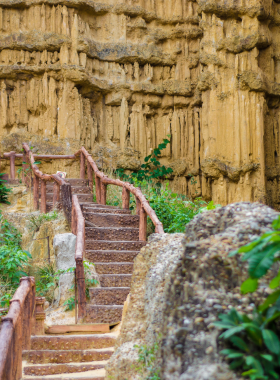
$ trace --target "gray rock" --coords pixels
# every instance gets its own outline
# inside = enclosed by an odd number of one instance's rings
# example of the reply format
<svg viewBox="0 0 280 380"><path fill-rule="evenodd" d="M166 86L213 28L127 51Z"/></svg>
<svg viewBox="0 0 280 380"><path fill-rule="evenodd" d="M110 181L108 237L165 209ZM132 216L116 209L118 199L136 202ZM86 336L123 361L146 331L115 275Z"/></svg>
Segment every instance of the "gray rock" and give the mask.
<svg viewBox="0 0 280 380"><path fill-rule="evenodd" d="M56 261L56 265L58 270L66 270L72 267L76 267L75 259L75 255L76 237L74 234L70 233L67 233L63 234L59 234L54 237L53 242L54 252Z"/></svg>
<svg viewBox="0 0 280 380"><path fill-rule="evenodd" d="M56 266L58 270L67 270L70 268L76 267L75 256L76 236L71 233L67 233L63 234L59 234L54 237L53 242L54 251L56 262ZM59 289L56 296L56 303L62 306L65 301L74 296L74 290L73 292L74 284L74 273L72 272L60 274L59 281Z"/></svg>
<svg viewBox="0 0 280 380"><path fill-rule="evenodd" d="M175 234L153 235L146 246L141 251L135 260L131 288L130 302L122 326L121 333L117 340L116 349L107 365L107 379L121 380L128 379L139 380L143 378L134 369L138 359L138 352L133 345L153 347L161 333L156 366L160 372L160 379L165 380L234 380L241 379L228 366L219 354L220 349L217 344L219 332L212 323L220 313L234 307L247 314L248 303L240 294L240 285L247 277L247 268L238 256L228 258L228 253L251 241L271 229L271 222L280 214L261 203L240 202L197 215L187 226L182 245L183 235ZM265 293L255 295L256 302L262 302ZM260 287L266 289L267 285L260 283Z"/></svg>

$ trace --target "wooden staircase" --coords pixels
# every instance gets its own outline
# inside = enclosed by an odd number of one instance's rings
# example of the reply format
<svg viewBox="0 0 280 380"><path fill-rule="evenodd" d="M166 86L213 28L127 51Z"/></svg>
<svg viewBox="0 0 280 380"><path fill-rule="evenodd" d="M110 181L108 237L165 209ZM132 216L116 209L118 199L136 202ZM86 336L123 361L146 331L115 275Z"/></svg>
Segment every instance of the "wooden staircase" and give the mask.
<svg viewBox="0 0 280 380"><path fill-rule="evenodd" d="M94 335L69 335L35 336L31 337L31 350L23 351L23 375L22 379L27 380L40 380L63 379L74 380L78 379L91 380L104 380L105 376L105 366L108 360L113 353L116 336L112 334Z"/></svg>
<svg viewBox="0 0 280 380"><path fill-rule="evenodd" d="M85 241L86 252L85 253L85 259L96 265L96 270L100 280L101 288L90 288L90 300L86 308L86 316L84 320L87 323L116 323L121 320L123 305L130 291L130 285L133 268L133 261L146 242L139 241L139 215L131 215L131 211L118 208L113 206L101 205L93 202L93 196L87 183L87 180L77 179L67 179L66 181L71 184L73 193L77 195L86 222ZM52 209L53 187L53 183L47 186L47 200L48 208Z"/></svg>
<svg viewBox="0 0 280 380"><path fill-rule="evenodd" d="M57 174L45 174L40 171L35 162L35 157L27 144L23 142L23 153L10 152L4 153L3 158L10 160L10 171L11 181L15 181L15 158L22 158L23 175L22 180L27 186L33 186L33 201L34 209L45 213L54 207L63 209L66 218L71 225L71 230L78 237L75 252L76 271L75 282L77 289L77 319L80 324L75 326L85 328L85 322L90 324L90 328L96 329L98 324L103 327L120 322L122 315L123 305L129 293L134 258L146 243L147 233L147 217L149 216L155 227L155 233L164 234L163 226L140 189L127 182L110 178L100 171L91 156L84 147L72 155L57 156L53 155L36 155L36 159L80 159L80 179L63 179ZM74 379L101 380L105 377L104 366L106 361L112 355L114 342L108 337L86 335L80 336L68 335L31 337L35 301L35 281L33 277L23 278L12 300L7 316L2 320L0 347L0 379L20 380L22 376L22 357L24 362L23 379ZM95 263L101 287L89 289L89 300L86 300L86 293L83 259ZM107 185L122 187L122 208L106 205ZM137 215L131 215L129 208L131 194L135 197ZM34 180L29 173L26 177L24 173L30 163ZM92 187L95 187L97 203L93 202ZM39 311L38 317L42 319Z"/></svg>
<svg viewBox="0 0 280 380"><path fill-rule="evenodd" d="M121 321L123 305L130 291L130 285L133 269L133 261L146 242L139 241L139 216L131 215L131 211L111 206L97 204L93 202L93 195L88 185L88 181L81 179L67 179L66 181L71 184L73 196L77 194L86 224L85 239L85 259L95 264L101 287L90 289L90 299L86 307L85 323L102 323L113 324ZM71 379L100 380L105 378L104 366L112 354L116 337L112 334L96 335L67 335L36 336L31 338L31 350L23 352L23 379L32 380ZM52 182L47 187L47 208L49 212L54 207L52 202L54 187ZM62 208L59 202L56 207Z"/></svg>

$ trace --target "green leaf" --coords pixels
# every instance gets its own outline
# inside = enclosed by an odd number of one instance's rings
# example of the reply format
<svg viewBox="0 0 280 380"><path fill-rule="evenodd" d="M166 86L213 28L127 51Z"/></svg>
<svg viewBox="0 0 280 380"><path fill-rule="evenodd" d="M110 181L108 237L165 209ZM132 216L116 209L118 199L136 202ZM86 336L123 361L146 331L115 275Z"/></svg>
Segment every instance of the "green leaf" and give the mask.
<svg viewBox="0 0 280 380"><path fill-rule="evenodd" d="M230 359L232 359L243 358L244 356L244 354L242 353L232 353L226 356Z"/></svg>
<svg viewBox="0 0 280 380"><path fill-rule="evenodd" d="M275 333L271 330L265 329L266 330L262 330L262 335L266 346L272 353L279 354L280 352L280 343L279 339Z"/></svg>
<svg viewBox="0 0 280 380"><path fill-rule="evenodd" d="M250 351L249 350L248 346L243 339L237 336L234 336L230 338L230 342L231 341L233 345L242 350L246 352Z"/></svg>
<svg viewBox="0 0 280 380"><path fill-rule="evenodd" d="M257 372L257 370L255 369L251 369L242 373L242 376L247 376L252 374L256 374Z"/></svg>
<svg viewBox="0 0 280 380"><path fill-rule="evenodd" d="M265 248L260 252L252 256L249 261L249 267L248 271L250 275L250 277L255 278L259 278L265 275L272 265L274 261L274 254L280 249L277 247L272 247L272 248L269 246Z"/></svg>
<svg viewBox="0 0 280 380"><path fill-rule="evenodd" d="M246 328L243 326L239 326L231 328L220 335L220 338L228 339L229 338L233 335L243 331Z"/></svg>
<svg viewBox="0 0 280 380"><path fill-rule="evenodd" d="M277 288L279 286L280 280L280 271L279 271L277 276L271 280L270 284L269 285L270 288L273 289Z"/></svg>
<svg viewBox="0 0 280 380"><path fill-rule="evenodd" d="M232 370L233 370L240 367L242 364L243 366L244 361L243 357L242 359L236 360L235 360L230 364L229 368Z"/></svg>
<svg viewBox="0 0 280 380"><path fill-rule="evenodd" d="M262 354L261 357L268 361L272 362L273 360L273 356L271 355L266 354Z"/></svg>
<svg viewBox="0 0 280 380"><path fill-rule="evenodd" d="M265 311L269 306L274 304L278 299L280 295L280 289L279 289L268 296L263 304L259 306L258 310L261 312Z"/></svg>
<svg viewBox="0 0 280 380"><path fill-rule="evenodd" d="M232 349L225 349L221 351L220 350L220 354L227 356L231 354L236 354L236 353L240 354L241 353L237 351Z"/></svg>
<svg viewBox="0 0 280 380"><path fill-rule="evenodd" d="M258 279L254 278L248 278L247 280L242 283L241 288L241 293L243 294L252 293L257 290L258 286Z"/></svg>

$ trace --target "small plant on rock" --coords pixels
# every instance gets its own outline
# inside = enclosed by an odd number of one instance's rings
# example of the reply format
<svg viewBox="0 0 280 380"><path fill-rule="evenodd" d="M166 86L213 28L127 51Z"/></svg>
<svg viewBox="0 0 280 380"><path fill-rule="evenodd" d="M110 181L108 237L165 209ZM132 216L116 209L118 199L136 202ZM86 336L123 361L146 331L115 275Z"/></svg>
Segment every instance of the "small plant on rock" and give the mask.
<svg viewBox="0 0 280 380"><path fill-rule="evenodd" d="M224 355L231 361L230 367L233 369L244 369L242 375L248 377L252 380L261 379L267 380L280 379L280 342L279 338L280 332L279 324L280 314L280 269L268 284L272 292L259 307L254 310L253 317L238 313L233 309L227 314L219 315L220 321L215 323L216 326L225 330L219 337L226 341L230 347L220 352ZM242 261L248 263L248 270L249 278L242 283L241 288L241 293L245 294L254 292L258 289L260 280L264 281L264 277L280 259L280 215L272 224L272 230L264 234L259 238L235 251L230 254L231 257L237 254L242 254Z"/></svg>
<svg viewBox="0 0 280 380"><path fill-rule="evenodd" d="M30 216L29 219L29 226L28 224L29 229L33 231L38 232L42 224L43 224L46 222L58 219L60 217L60 213L56 210L54 210L50 212L45 214L46 213L35 214Z"/></svg>
<svg viewBox="0 0 280 380"><path fill-rule="evenodd" d="M159 348L159 341L161 337L161 335L159 335L157 340L153 345L149 347L146 345L141 346L135 345L134 348L137 349L138 354L138 358L137 363L132 367L146 380L160 380L159 372L160 371L155 368L155 363L157 356L157 355Z"/></svg>

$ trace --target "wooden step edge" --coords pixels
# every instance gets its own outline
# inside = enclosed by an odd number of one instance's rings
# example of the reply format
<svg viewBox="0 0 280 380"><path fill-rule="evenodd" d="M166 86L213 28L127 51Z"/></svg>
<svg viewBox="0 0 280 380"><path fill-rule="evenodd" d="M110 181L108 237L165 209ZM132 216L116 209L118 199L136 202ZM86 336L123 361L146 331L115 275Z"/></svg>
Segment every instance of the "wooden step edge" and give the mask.
<svg viewBox="0 0 280 380"><path fill-rule="evenodd" d="M100 323L102 324L96 324L66 325L53 325L48 327L45 331L46 334L56 334L77 333L109 333L110 331L110 324L104 323L106 324Z"/></svg>

